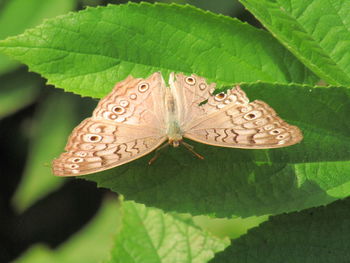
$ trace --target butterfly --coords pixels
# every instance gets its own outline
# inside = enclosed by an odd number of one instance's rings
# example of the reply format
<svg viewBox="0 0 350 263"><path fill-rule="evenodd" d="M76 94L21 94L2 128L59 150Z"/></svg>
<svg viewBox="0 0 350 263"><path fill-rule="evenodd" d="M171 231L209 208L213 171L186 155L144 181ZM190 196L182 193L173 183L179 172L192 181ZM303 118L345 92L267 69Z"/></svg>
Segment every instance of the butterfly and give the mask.
<svg viewBox="0 0 350 263"><path fill-rule="evenodd" d="M63 153L53 161L53 173L58 176L71 176L89 174L115 167L135 160L157 149L164 143L177 147L182 144L199 157L193 150L191 146L184 142L182 138L187 138L198 142L215 146L251 149L263 149L285 147L301 142L303 135L298 127L290 125L277 116L276 112L264 102L257 100L250 102L246 95L238 85L226 91L215 94L215 83L208 84L205 79L194 74L187 76L181 73L170 73L168 88L160 72L155 72L146 79L129 77L118 83L108 95L99 102L91 117L84 120L73 130Z"/></svg>

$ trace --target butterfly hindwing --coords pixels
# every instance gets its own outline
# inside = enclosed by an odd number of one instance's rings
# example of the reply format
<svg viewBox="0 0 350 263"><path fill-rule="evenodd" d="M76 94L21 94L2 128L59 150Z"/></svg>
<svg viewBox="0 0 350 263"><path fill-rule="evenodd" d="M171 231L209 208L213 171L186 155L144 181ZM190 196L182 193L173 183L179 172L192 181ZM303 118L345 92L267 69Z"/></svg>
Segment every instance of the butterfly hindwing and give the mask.
<svg viewBox="0 0 350 263"><path fill-rule="evenodd" d="M119 125L106 121L96 121L92 118L88 118L75 128L69 138L65 149L67 152L61 154L61 156L53 161L53 171L55 175L62 176L72 176L93 173L117 166L131 161L141 157L152 151L165 141L166 136L161 134L155 129L152 130L141 126L135 126L119 124Z"/></svg>
<svg viewBox="0 0 350 263"><path fill-rule="evenodd" d="M220 93L215 95L211 95L214 100L219 96L223 103L217 105L217 111L194 121L189 124L184 132L184 137L203 143L217 146L239 148L261 149L285 147L297 143L301 141L302 137L301 131L295 126L290 125L281 119L271 107L262 101L257 101L250 102L244 92L237 85L236 87L224 93ZM226 99L231 97L231 101Z"/></svg>

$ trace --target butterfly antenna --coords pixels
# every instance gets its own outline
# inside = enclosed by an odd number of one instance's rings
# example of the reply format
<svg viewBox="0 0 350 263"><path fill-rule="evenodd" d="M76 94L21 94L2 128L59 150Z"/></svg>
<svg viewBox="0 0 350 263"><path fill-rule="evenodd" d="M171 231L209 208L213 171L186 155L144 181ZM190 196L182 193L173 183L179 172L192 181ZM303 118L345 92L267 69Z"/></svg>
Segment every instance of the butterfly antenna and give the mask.
<svg viewBox="0 0 350 263"><path fill-rule="evenodd" d="M183 141L180 141L181 144L193 154L198 158L203 160L204 158L203 156L194 151L194 147L191 145Z"/></svg>

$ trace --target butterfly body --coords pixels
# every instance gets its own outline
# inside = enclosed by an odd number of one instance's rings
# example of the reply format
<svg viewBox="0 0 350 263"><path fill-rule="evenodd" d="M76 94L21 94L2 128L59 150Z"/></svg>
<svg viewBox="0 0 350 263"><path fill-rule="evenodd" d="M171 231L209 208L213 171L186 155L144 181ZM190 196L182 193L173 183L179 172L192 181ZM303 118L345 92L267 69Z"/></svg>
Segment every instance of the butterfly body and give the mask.
<svg viewBox="0 0 350 263"><path fill-rule="evenodd" d="M174 147L178 147L183 138L183 132L181 128L181 126L179 122L179 113L178 104L176 98L176 90L174 90L174 86L172 85L171 84L171 79L170 82L170 87L166 89L165 94L165 107L167 114L166 125L167 129L166 132L168 139L168 143ZM169 77L173 79L173 74Z"/></svg>
<svg viewBox="0 0 350 263"><path fill-rule="evenodd" d="M170 74L168 88L160 72L156 72L146 79L129 77L123 81L117 83L113 91L99 102L91 117L85 120L73 130L63 154L53 161L53 171L56 176L72 176L93 173L121 165L141 157L156 149L166 141L176 148L181 142L188 148L187 144L183 142L183 137L199 142L216 146L251 149L263 149L285 147L299 142L303 138L300 130L295 126L290 125L277 116L276 112L264 102L258 100L250 102L245 93L237 86L225 92L214 94L215 83L208 84L205 79L196 75L186 76L182 74Z"/></svg>

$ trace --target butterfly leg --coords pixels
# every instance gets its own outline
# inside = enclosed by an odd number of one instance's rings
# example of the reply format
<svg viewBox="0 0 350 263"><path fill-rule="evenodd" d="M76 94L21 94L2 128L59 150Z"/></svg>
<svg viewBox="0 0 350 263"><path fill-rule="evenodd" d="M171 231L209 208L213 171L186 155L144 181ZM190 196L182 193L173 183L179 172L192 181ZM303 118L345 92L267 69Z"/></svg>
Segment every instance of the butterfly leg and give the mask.
<svg viewBox="0 0 350 263"><path fill-rule="evenodd" d="M194 151L194 147L191 145L183 141L180 141L181 144L193 154L200 159L202 159L203 161L204 157L203 156Z"/></svg>
<svg viewBox="0 0 350 263"><path fill-rule="evenodd" d="M169 146L170 145L169 142L167 142L165 143L156 149L155 154L152 158L152 159L149 160L148 164L150 165L154 163L158 158L160 155L160 151L165 148Z"/></svg>

